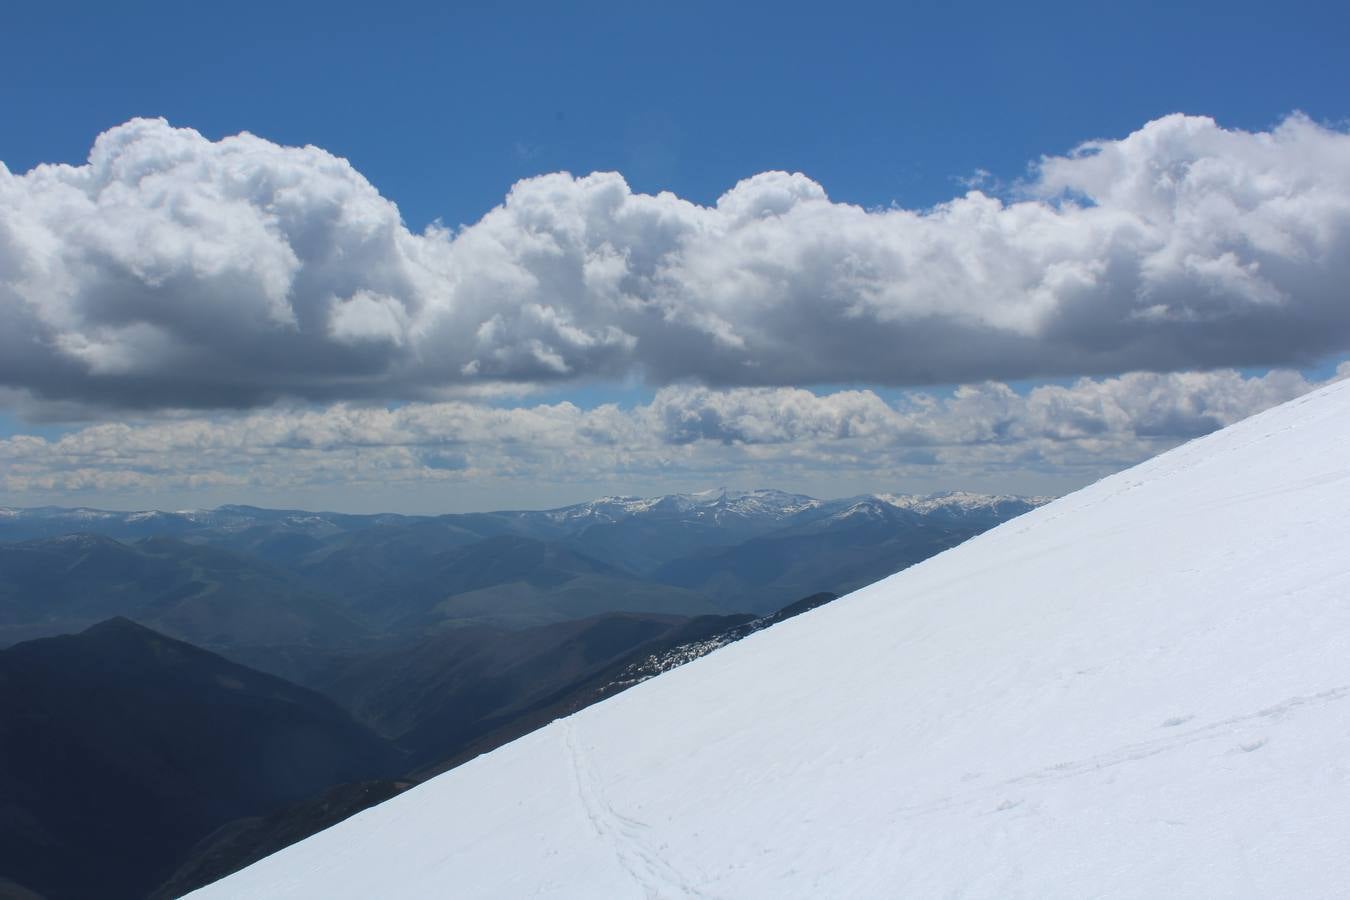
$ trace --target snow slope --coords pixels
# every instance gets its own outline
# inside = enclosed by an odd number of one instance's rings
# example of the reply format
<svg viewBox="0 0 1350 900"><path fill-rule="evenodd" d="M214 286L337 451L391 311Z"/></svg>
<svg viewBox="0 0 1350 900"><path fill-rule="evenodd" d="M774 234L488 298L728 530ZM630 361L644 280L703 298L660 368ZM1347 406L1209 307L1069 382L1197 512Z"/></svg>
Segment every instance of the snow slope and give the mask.
<svg viewBox="0 0 1350 900"><path fill-rule="evenodd" d="M939 897L1331 896L1350 891L1350 406L1350 382L1340 382L1099 482L839 601L755 635L492 752L199 892L193 897Z"/></svg>

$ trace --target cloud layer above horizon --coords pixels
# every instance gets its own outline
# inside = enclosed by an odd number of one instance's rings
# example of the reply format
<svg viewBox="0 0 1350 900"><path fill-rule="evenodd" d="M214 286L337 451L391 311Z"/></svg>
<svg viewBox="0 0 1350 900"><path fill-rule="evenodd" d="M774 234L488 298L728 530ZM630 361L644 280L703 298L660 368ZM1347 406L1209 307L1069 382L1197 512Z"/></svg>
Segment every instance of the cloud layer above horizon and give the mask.
<svg viewBox="0 0 1350 900"><path fill-rule="evenodd" d="M567 402L506 409L459 401L408 404L395 409L335 404L323 409L279 409L87 426L52 440L26 434L0 440L0 490L19 497L88 493L147 497L215 490L222 496L266 498L279 489L336 487L339 493L315 494L340 504L348 489L477 485L510 481L533 485L689 482L792 486L830 481L894 488L988 485L1011 473L1051 475L1050 487L1065 490L1314 389L1317 384L1290 370L1245 377L1234 371L1166 375L1138 373L1115 378L1037 387L1023 395L998 382L966 386L944 397L915 391L890 404L868 389L819 394L797 388L741 388L722 390L678 385L660 389L649 403L626 409L610 404L587 410ZM1348 362L1333 377L1350 377Z"/></svg>
<svg viewBox="0 0 1350 900"><path fill-rule="evenodd" d="M858 383L903 386L1252 366L1302 366L1350 346L1350 136L1295 114L1268 132L1227 131L1208 118L1173 115L1148 123L1124 139L1088 142L1065 156L1045 157L1004 200L975 190L930 210L868 209L833 201L805 175L769 172L745 179L708 207L673 196L634 194L619 174L545 175L517 183L501 205L470 226L410 232L395 207L347 162L317 147L286 148L248 134L213 141L160 120L135 120L99 135L85 166L45 165L17 175L0 166L0 385L31 414L93 415L112 410L255 409L279 402L433 401L482 386L619 379L666 387L685 399L709 388ZM716 402L733 404L753 395L730 391Z"/></svg>

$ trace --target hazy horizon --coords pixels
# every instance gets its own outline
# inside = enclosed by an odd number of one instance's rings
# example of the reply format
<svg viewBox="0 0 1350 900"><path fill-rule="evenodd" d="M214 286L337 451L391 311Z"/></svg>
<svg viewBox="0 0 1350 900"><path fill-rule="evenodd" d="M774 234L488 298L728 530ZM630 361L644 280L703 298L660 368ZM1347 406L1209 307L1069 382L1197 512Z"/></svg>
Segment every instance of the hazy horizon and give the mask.
<svg viewBox="0 0 1350 900"><path fill-rule="evenodd" d="M542 511L549 511L607 499L645 500L668 496L728 493L752 493L756 491L780 491L785 494L805 496L825 502L868 496L910 496L924 498L966 493L983 496L1005 496L1039 500L1059 496L1040 494L1016 494L988 491L967 491L959 488L922 492L874 490L834 495L788 490L769 486L743 487L720 485L715 487L656 493L605 493L584 495L579 499L538 506L489 507L415 512L404 509L365 509L282 504L272 505L232 501L196 506L158 506L152 505L104 506L76 503L35 504L30 505L0 504L0 508L23 511L46 509L86 509L99 512L120 513L154 512L173 513L208 511L234 506L274 511L294 511L321 514L371 515L386 514L420 516L444 514Z"/></svg>

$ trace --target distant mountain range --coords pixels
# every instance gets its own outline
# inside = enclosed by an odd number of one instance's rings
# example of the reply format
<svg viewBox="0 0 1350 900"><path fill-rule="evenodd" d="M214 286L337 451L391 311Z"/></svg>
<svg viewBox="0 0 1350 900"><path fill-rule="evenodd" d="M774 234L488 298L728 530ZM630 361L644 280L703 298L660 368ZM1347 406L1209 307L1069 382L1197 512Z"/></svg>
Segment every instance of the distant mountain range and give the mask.
<svg viewBox="0 0 1350 900"><path fill-rule="evenodd" d="M113 615L129 615L176 636L293 676L309 651L384 636L404 636L440 626L479 624L520 628L617 611L679 615L769 612L812 592L845 590L868 583L1041 504L1043 499L953 493L921 497L878 495L826 501L772 490L717 491L650 498L610 497L554 510L422 516L340 514L234 506L178 512L0 508L0 643L74 631Z"/></svg>
<svg viewBox="0 0 1350 900"><path fill-rule="evenodd" d="M325 545L338 535L382 529L438 534L439 541L467 542L507 533L542 540L574 539L598 527L621 525L634 528L656 523L703 536L703 540L657 552L660 557L673 558L697 546L729 544L782 527L818 520L873 514L874 510L886 509L955 518L1004 514L1048 502L1045 498L951 492L928 495L877 494L826 500L769 489L745 491L717 490L646 498L613 496L546 511L511 511L423 516L392 514L350 514L228 505L206 510L122 512L81 508L47 507L28 508L0 507L0 541L13 541L82 532L133 540L150 536L197 537L228 543L259 556L292 559ZM620 564L640 572L644 565L622 556Z"/></svg>

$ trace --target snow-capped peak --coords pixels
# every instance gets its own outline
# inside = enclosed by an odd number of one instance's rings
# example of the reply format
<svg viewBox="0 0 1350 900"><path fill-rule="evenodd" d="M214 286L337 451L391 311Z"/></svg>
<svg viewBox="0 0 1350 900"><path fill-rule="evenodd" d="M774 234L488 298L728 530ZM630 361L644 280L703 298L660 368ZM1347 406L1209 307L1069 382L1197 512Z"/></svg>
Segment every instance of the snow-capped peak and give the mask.
<svg viewBox="0 0 1350 900"><path fill-rule="evenodd" d="M659 514L690 515L696 517L719 517L729 515L765 518L784 518L821 505L822 501L808 497L770 489L744 490L729 490L723 487L695 492L663 495L651 497L609 496L550 511L546 514L555 521L566 522L582 519L593 519L601 521L618 521L626 517Z"/></svg>
<svg viewBox="0 0 1350 900"><path fill-rule="evenodd" d="M874 495L879 500L893 507L928 514L939 510L968 511L993 509L1005 504L1023 504L1031 507L1043 505L1054 498L982 494L963 491L949 491L924 495L889 494L885 493Z"/></svg>

